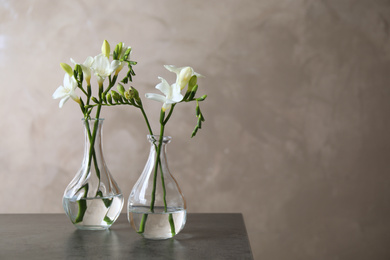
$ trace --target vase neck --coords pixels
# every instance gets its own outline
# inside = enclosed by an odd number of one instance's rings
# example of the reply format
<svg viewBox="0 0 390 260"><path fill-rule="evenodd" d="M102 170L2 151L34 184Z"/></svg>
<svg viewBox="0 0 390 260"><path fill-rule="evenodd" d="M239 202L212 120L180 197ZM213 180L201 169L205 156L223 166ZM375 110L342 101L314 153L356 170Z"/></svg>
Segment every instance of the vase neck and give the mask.
<svg viewBox="0 0 390 260"><path fill-rule="evenodd" d="M168 168L168 165L166 153L166 147L168 143L170 143L172 138L169 136L163 136L163 137L160 144L160 136L158 135L148 135L147 137L150 143L151 143L150 154L149 158L153 158L154 164L156 159L157 160L158 149L160 146L160 160L163 168Z"/></svg>
<svg viewBox="0 0 390 260"><path fill-rule="evenodd" d="M85 120L83 119L85 138L84 161L86 163L91 160L91 155L93 152L96 157L97 157L98 161L104 161L102 149L102 139L103 125L104 119L91 119ZM93 147L93 149L90 148Z"/></svg>

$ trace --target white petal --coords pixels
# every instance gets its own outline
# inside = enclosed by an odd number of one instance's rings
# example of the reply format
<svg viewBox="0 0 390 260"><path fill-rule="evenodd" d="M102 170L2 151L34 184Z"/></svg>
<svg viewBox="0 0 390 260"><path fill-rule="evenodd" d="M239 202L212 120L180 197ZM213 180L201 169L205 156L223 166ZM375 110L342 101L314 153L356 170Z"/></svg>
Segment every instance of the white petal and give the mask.
<svg viewBox="0 0 390 260"><path fill-rule="evenodd" d="M182 68L177 68L176 66L172 65L164 65L164 67L168 70L177 74L179 74Z"/></svg>
<svg viewBox="0 0 390 260"><path fill-rule="evenodd" d="M155 88L161 91L165 96L169 96L170 95L172 90L170 85L169 84L164 78L160 77L157 77L161 80L161 83L157 84Z"/></svg>
<svg viewBox="0 0 390 260"><path fill-rule="evenodd" d="M71 85L71 77L67 74L65 74L63 82L63 87L66 89L70 87Z"/></svg>
<svg viewBox="0 0 390 260"><path fill-rule="evenodd" d="M168 109L170 109L171 105L172 104L166 103L164 103L162 107L162 110L165 111Z"/></svg>
<svg viewBox="0 0 390 260"><path fill-rule="evenodd" d="M62 98L59 104L59 108L63 108L62 107L69 98L71 96L66 96L68 97L64 97L63 100Z"/></svg>
<svg viewBox="0 0 390 260"><path fill-rule="evenodd" d="M79 103L79 99L80 99L74 92L70 94L70 97L75 101Z"/></svg>
<svg viewBox="0 0 390 260"><path fill-rule="evenodd" d="M110 75L113 71L117 71L116 70L121 64L122 63L118 60L113 60L111 64L110 71L111 69Z"/></svg>
<svg viewBox="0 0 390 260"><path fill-rule="evenodd" d="M79 64L74 60L71 58L70 57L70 61L75 65Z"/></svg>
<svg viewBox="0 0 390 260"><path fill-rule="evenodd" d="M145 96L146 98L154 100L160 102L164 103L166 100L167 99L163 96L159 94L150 93L146 93Z"/></svg>
<svg viewBox="0 0 390 260"><path fill-rule="evenodd" d="M66 96L69 93L62 87L64 86L59 86L61 87L58 87L55 91L52 96L54 100L55 99L62 98Z"/></svg>
<svg viewBox="0 0 390 260"><path fill-rule="evenodd" d="M90 57L87 57L83 64L83 65L87 67L91 67L94 60L93 57L89 56Z"/></svg>
<svg viewBox="0 0 390 260"><path fill-rule="evenodd" d="M179 102L183 99L183 95L179 93L174 94L171 98L171 100L175 102L175 103Z"/></svg>
<svg viewBox="0 0 390 260"><path fill-rule="evenodd" d="M175 83L171 85L172 89L172 93L180 93L181 91L180 85L179 85Z"/></svg>
<svg viewBox="0 0 390 260"><path fill-rule="evenodd" d="M80 64L81 67L85 78L90 78L91 74L91 72L90 68L82 64Z"/></svg>
<svg viewBox="0 0 390 260"><path fill-rule="evenodd" d="M108 70L110 65L109 62L108 58L104 56L101 54L100 54L96 56L95 57L91 67L95 72L103 76L102 74L103 74Z"/></svg>
<svg viewBox="0 0 390 260"><path fill-rule="evenodd" d="M194 76L195 75L198 77L204 78L206 76L201 75L201 74L194 72Z"/></svg>

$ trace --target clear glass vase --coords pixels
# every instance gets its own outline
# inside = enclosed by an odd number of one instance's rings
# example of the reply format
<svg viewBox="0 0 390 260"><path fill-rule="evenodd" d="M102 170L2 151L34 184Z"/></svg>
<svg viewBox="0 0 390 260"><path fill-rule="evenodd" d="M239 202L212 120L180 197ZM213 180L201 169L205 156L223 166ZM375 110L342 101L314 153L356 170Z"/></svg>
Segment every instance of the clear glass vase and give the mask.
<svg viewBox="0 0 390 260"><path fill-rule="evenodd" d="M103 119L92 119L88 120L83 120L85 131L85 143L84 156L80 170L66 188L63 198L63 206L66 213L73 224L79 229L96 230L107 229L113 224L119 215L123 206L123 196L117 184L110 173L105 162L102 149L102 133Z"/></svg>
<svg viewBox="0 0 390 260"><path fill-rule="evenodd" d="M149 156L143 171L141 175L132 190L128 200L128 219L133 228L144 237L150 239L165 239L173 237L183 229L186 221L186 203L183 195L176 181L169 171L166 154L166 145L171 141L171 137L164 136L160 144L160 136L156 135L148 135L148 139L151 144ZM160 150L160 158L158 161L158 150Z"/></svg>

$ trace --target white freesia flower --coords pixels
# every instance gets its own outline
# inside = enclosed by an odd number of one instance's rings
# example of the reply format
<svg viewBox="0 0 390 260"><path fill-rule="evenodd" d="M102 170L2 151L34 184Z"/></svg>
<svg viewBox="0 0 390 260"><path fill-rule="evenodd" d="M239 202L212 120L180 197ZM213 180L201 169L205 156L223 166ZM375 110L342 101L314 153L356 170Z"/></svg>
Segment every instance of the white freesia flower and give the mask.
<svg viewBox="0 0 390 260"><path fill-rule="evenodd" d="M75 90L77 86L77 83L73 76L68 75L70 74L65 74L63 84L63 86L58 87L52 96L55 99L61 98L61 100L59 104L60 109L68 99L71 98L75 101L79 103L80 102L80 98L75 94Z"/></svg>
<svg viewBox="0 0 390 260"><path fill-rule="evenodd" d="M176 66L170 65L164 65L165 68L170 71L176 73L177 76L175 85L179 85L181 90L186 86L193 75L195 75L198 77L203 77L201 74L197 73L190 67L185 67L177 68Z"/></svg>
<svg viewBox="0 0 390 260"><path fill-rule="evenodd" d="M159 94L149 93L146 94L145 97L153 100L158 101L163 103L162 110L165 111L171 107L171 105L179 102L183 99L183 95L179 92L181 91L180 87L176 84L169 85L167 81L161 77L157 77L162 81L157 86L156 84L156 89L159 89L165 96Z"/></svg>
<svg viewBox="0 0 390 260"><path fill-rule="evenodd" d="M91 68L96 76L97 76L99 84L101 84L104 82L105 78L112 74L118 67L120 65L120 61L116 60L112 61L110 65L109 59L102 54L98 54L100 55L95 56Z"/></svg>
<svg viewBox="0 0 390 260"><path fill-rule="evenodd" d="M79 64L81 66L83 73L85 79L88 85L90 85L91 71L91 67L94 60L93 58L89 56L84 62L83 64L80 64L73 60L72 58L70 59L71 61L74 65Z"/></svg>

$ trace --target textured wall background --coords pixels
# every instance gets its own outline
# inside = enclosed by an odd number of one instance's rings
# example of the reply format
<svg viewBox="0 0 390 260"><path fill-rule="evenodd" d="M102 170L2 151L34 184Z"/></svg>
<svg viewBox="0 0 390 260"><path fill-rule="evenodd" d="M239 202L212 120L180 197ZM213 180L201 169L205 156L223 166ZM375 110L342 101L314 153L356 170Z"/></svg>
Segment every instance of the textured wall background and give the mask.
<svg viewBox="0 0 390 260"><path fill-rule="evenodd" d="M19 1L1 0L0 5L0 135L1 213L63 212L61 201L63 191L80 166L83 152L83 130L78 106L70 101L61 109L51 95L62 82L64 72L58 65L72 58L82 62L86 56L99 53L102 41L106 39L113 45L122 40L133 47L133 59L139 62L133 84L142 93L153 92L159 75L174 81L174 76L162 68L163 64L188 65L207 77L200 81L201 93L210 95L202 108L207 120L195 140L189 138L195 123L192 106L183 106L175 111L165 133L174 136L168 152L171 171L180 183L188 202L189 212L243 212L255 259L389 259L390 220L390 113L390 1L338 0L282 0L198 1L192 0L132 1ZM147 132L138 110L126 108L105 109L104 147L106 162L126 197L142 170L148 154ZM153 126L157 128L160 104L152 101L145 101Z"/></svg>

